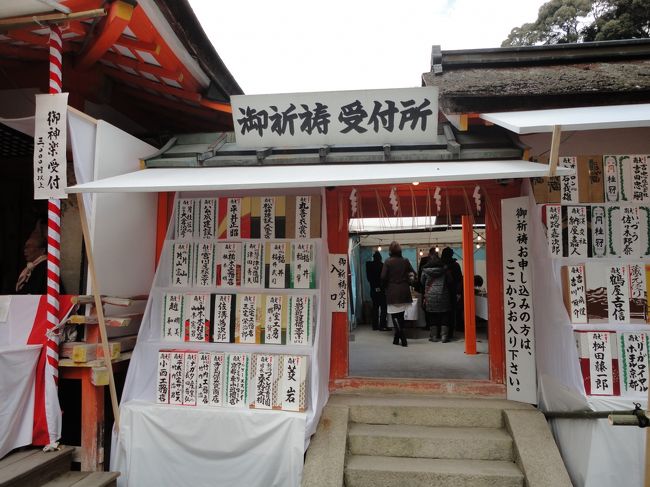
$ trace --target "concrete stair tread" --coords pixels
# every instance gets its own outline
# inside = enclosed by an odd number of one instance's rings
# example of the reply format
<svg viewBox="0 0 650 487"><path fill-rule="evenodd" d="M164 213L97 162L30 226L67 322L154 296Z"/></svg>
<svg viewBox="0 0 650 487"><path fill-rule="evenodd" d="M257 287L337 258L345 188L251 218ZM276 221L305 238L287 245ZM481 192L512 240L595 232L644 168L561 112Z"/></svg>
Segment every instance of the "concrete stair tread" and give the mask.
<svg viewBox="0 0 650 487"><path fill-rule="evenodd" d="M334 406L377 406L400 407L444 408L491 409L498 410L509 409L534 409L531 405L503 399L496 399L480 397L455 397L435 395L369 394L334 393L330 395L328 404Z"/></svg>
<svg viewBox="0 0 650 487"><path fill-rule="evenodd" d="M115 485L115 481L119 476L120 474L116 472L88 472L70 471L58 477L43 485L43 487L105 487L111 485Z"/></svg>
<svg viewBox="0 0 650 487"><path fill-rule="evenodd" d="M348 434L350 436L367 436L401 438L444 439L452 438L456 439L479 440L502 441L511 441L511 437L504 429L496 428L454 427L413 425L402 425L396 424L384 425L356 423L350 423Z"/></svg>
<svg viewBox="0 0 650 487"><path fill-rule="evenodd" d="M69 470L71 460L74 448L69 446L63 446L60 450L49 452L44 452L38 449L17 452L2 460L0 464L0 487L9 486L27 485L34 486L41 485L64 471Z"/></svg>
<svg viewBox="0 0 650 487"><path fill-rule="evenodd" d="M493 476L497 477L523 480L524 476L515 463L506 461L438 459L411 458L355 455L350 455L347 460L346 471L360 470L381 472L404 473L409 473L413 472L463 476Z"/></svg>

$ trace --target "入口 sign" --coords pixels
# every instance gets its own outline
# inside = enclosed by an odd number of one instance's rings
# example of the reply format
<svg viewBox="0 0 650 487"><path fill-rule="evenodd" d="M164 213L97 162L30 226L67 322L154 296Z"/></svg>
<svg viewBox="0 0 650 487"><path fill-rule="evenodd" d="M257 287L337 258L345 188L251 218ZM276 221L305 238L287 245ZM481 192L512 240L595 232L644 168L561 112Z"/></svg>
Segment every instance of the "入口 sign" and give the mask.
<svg viewBox="0 0 650 487"><path fill-rule="evenodd" d="M423 144L434 143L437 135L438 87L422 87L418 88L267 95L239 95L231 98L234 129L238 146L251 148L315 146L330 145Z"/></svg>

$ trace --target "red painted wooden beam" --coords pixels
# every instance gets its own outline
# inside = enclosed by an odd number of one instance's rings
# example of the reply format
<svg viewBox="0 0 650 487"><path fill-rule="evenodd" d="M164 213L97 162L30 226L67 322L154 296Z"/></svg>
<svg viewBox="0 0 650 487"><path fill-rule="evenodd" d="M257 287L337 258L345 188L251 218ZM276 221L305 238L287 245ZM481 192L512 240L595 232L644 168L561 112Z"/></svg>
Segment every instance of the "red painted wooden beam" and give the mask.
<svg viewBox="0 0 650 487"><path fill-rule="evenodd" d="M124 30L130 23L132 16L134 7L123 1L119 0L109 5L110 9L106 18L102 23L101 31L94 40L86 51L80 55L77 65L78 69L86 69L96 63L116 42L121 36Z"/></svg>
<svg viewBox="0 0 650 487"><path fill-rule="evenodd" d="M335 253L348 254L348 203L341 191L332 188L326 190L327 239L329 253ZM347 377L349 368L349 330L347 313L336 312L331 313L332 319L330 365L330 382Z"/></svg>
<svg viewBox="0 0 650 487"><path fill-rule="evenodd" d="M462 244L463 266L463 280L464 314L465 346L465 353L472 355L477 354L474 290L473 280L474 272L473 215L462 215Z"/></svg>
<svg viewBox="0 0 650 487"><path fill-rule="evenodd" d="M502 246L501 223L501 198L491 198L487 200L486 210L486 259L487 281L488 311L489 376L492 381L499 383L505 383L505 340L503 294Z"/></svg>

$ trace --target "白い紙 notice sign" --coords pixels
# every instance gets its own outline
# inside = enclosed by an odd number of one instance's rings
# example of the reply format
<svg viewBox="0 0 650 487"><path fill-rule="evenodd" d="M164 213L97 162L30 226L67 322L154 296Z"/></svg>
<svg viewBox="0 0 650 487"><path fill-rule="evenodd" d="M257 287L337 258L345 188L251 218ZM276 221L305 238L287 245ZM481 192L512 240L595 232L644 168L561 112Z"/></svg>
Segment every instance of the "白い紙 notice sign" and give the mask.
<svg viewBox="0 0 650 487"><path fill-rule="evenodd" d="M34 199L63 199L67 198L65 191L67 185L66 172L67 103L68 93L59 94L43 94L35 95L36 101L34 143Z"/></svg>
<svg viewBox="0 0 650 487"><path fill-rule="evenodd" d="M435 143L437 135L438 105L438 87L422 87L418 88L304 93L268 95L241 95L231 97L233 121L237 144L245 148L296 147L335 145L429 144Z"/></svg>

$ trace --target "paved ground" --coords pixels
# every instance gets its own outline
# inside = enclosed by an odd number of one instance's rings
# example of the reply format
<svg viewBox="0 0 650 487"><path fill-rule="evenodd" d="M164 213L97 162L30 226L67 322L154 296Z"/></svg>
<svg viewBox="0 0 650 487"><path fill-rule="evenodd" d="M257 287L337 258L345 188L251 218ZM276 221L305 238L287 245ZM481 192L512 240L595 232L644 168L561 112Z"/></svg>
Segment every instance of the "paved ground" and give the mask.
<svg viewBox="0 0 650 487"><path fill-rule="evenodd" d="M464 350L464 340L461 334L458 340L446 344L429 342L427 332L419 329L419 334L422 338L408 340L408 347L396 346L392 344L393 335L392 331L375 331L366 325L361 325L352 332L349 352L351 377L389 377L412 378L461 379L488 379L488 347L485 327L477 326L478 341L477 346L478 355L465 355Z"/></svg>

